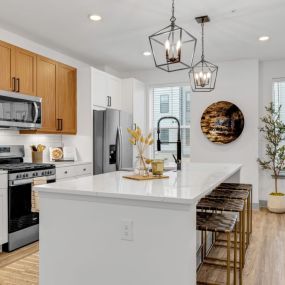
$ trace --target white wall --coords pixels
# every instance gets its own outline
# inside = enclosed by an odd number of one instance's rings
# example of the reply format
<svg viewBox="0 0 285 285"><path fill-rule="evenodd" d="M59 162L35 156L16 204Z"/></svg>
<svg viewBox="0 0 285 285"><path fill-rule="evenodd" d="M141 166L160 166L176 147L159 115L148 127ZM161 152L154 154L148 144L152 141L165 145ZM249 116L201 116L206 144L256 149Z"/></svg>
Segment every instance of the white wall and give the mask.
<svg viewBox="0 0 285 285"><path fill-rule="evenodd" d="M15 45L66 64L77 68L77 115L78 121L77 136L45 135L19 135L18 132L12 131L6 131L0 130L0 144L25 144L27 159L29 159L31 155L28 146L32 144L42 143L48 146L56 146L61 145L72 146L76 146L78 151L78 159L86 161L92 161L92 138L91 95L90 96L91 88L91 83L90 70L87 64L65 55L61 53L38 44L13 33L0 29L0 39ZM44 157L48 157L47 152Z"/></svg>
<svg viewBox="0 0 285 285"><path fill-rule="evenodd" d="M219 69L216 90L210 93L194 93L191 98L191 160L197 162L234 162L243 164L243 168L241 172L241 181L247 183L252 183L254 188L253 201L258 204L258 186L259 182L257 161L258 155L258 139L259 83L259 65L258 60L243 60L237 61L218 63ZM214 144L207 140L201 131L200 126L201 115L208 105L221 100L225 100L233 102L240 108L244 115L245 119L245 127L243 133L236 141L226 145L220 145ZM156 85L169 85L183 83L189 84L187 71L168 73L158 70L143 72L135 72L131 75L151 86Z"/></svg>
<svg viewBox="0 0 285 285"><path fill-rule="evenodd" d="M260 64L260 102L259 106L260 110L260 118L265 112L264 106L268 105L272 100L272 79L285 77L285 60L277 60L275 61L265 61ZM267 200L267 194L274 190L274 182L269 172L259 169L260 174L259 178L260 190L260 200ZM261 134L260 136L259 142L260 150L260 157L264 158L265 152L265 141ZM279 180L280 191L285 193L285 180Z"/></svg>

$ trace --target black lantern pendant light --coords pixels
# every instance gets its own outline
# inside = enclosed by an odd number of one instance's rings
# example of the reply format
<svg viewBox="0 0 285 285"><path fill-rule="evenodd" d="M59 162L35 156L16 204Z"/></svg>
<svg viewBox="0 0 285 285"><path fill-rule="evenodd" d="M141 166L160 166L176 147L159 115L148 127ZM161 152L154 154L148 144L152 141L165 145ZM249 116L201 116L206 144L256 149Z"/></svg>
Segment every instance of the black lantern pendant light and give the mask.
<svg viewBox="0 0 285 285"><path fill-rule="evenodd" d="M191 86L193 91L196 92L209 92L214 90L215 88L216 81L218 69L218 66L209 62L209 61L205 60L204 49L204 23L209 22L210 20L208 16L201 16L203 17L199 17L195 18L198 23L201 24L202 28L202 51L201 60L190 68L189 74Z"/></svg>
<svg viewBox="0 0 285 285"><path fill-rule="evenodd" d="M165 71L170 72L187 69L188 69L192 66L197 41L196 38L184 29L180 27L175 24L176 19L174 15L174 0L172 0L172 16L170 19L171 24L150 36L149 37L150 44L155 64L159 68Z"/></svg>

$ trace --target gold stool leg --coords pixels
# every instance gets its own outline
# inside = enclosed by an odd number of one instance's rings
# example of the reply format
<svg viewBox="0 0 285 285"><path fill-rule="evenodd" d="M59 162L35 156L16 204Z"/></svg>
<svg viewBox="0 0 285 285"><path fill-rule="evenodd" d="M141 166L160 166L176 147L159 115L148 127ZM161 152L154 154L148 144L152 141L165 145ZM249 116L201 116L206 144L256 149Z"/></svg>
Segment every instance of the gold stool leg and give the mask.
<svg viewBox="0 0 285 285"><path fill-rule="evenodd" d="M231 241L230 232L227 232L227 283L225 284L230 285L231 277L230 279L231 275L231 268L230 255L231 245Z"/></svg>
<svg viewBox="0 0 285 285"><path fill-rule="evenodd" d="M250 233L252 233L252 190L253 189L249 190L250 200Z"/></svg>
<svg viewBox="0 0 285 285"><path fill-rule="evenodd" d="M244 267L245 263L245 208L242 212L242 241L243 239L242 248L242 268Z"/></svg>
<svg viewBox="0 0 285 285"><path fill-rule="evenodd" d="M237 283L237 225L236 223L234 230L234 285L238 284Z"/></svg>
<svg viewBox="0 0 285 285"><path fill-rule="evenodd" d="M247 202L247 249L249 245L250 226L250 202L248 197Z"/></svg>
<svg viewBox="0 0 285 285"><path fill-rule="evenodd" d="M239 212L239 255L240 267L242 263L243 265L242 259L243 261L243 246L244 242L242 229L243 221L242 216L242 212Z"/></svg>
<svg viewBox="0 0 285 285"><path fill-rule="evenodd" d="M204 231L201 231L201 262L205 261L204 260L204 244L203 237Z"/></svg>

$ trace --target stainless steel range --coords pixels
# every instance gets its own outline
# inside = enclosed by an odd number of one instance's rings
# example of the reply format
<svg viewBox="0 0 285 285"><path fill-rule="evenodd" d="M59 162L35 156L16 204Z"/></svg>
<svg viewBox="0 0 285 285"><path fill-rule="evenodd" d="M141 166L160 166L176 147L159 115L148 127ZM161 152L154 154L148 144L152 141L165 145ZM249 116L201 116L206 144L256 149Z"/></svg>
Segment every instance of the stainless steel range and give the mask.
<svg viewBox="0 0 285 285"><path fill-rule="evenodd" d="M24 146L0 146L0 169L8 171L8 243L3 245L3 251L12 251L18 248L38 240L39 238L39 213L32 211L32 188L34 179L38 177L45 177L47 183L55 182L56 178L55 174L56 174L55 166L52 164L41 163L43 164L23 163L24 151Z"/></svg>

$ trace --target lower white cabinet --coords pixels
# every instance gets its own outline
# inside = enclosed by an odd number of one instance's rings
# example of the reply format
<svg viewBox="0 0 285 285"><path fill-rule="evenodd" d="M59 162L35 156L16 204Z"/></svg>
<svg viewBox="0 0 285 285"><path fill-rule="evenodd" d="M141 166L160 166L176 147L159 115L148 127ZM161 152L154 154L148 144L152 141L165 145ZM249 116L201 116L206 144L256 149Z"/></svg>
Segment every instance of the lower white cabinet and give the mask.
<svg viewBox="0 0 285 285"><path fill-rule="evenodd" d="M4 243L8 242L8 193L7 176L5 173L4 175L0 175L0 245L4 244Z"/></svg>
<svg viewBox="0 0 285 285"><path fill-rule="evenodd" d="M75 164L67 165L56 165L56 181L70 179L74 178L78 178L84 176L92 175L92 163L73 163Z"/></svg>

